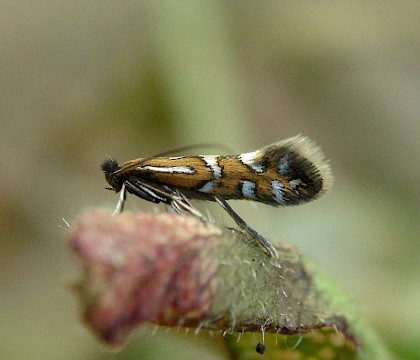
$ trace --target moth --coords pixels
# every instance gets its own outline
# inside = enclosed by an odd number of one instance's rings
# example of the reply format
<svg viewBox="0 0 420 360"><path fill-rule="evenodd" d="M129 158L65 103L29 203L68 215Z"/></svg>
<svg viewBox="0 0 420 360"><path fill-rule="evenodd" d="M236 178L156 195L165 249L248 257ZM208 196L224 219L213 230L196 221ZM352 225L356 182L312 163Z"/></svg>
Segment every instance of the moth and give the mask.
<svg viewBox="0 0 420 360"><path fill-rule="evenodd" d="M250 226L232 209L226 200L250 200L274 206L286 206L302 204L315 199L324 194L331 188L333 180L331 168L320 149L313 141L306 137L300 135L271 144L255 151L236 155L159 156L135 159L119 165L115 159L108 158L100 165L111 190L121 194L115 212L122 211L127 192L150 202L168 204L179 212L188 212L204 220L204 216L192 205L189 200L215 201L224 208L240 227L256 239L271 257L278 257L275 247L266 239Z"/></svg>

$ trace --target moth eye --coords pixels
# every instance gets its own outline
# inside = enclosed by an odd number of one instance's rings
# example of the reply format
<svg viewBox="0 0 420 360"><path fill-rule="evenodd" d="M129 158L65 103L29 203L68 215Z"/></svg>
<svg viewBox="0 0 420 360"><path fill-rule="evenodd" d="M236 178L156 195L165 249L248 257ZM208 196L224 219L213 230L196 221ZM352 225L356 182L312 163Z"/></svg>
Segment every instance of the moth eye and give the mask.
<svg viewBox="0 0 420 360"><path fill-rule="evenodd" d="M114 173L120 169L120 168L116 160L109 158L107 158L100 166L105 175L106 180L112 187L112 188L115 192L119 192L121 190L123 181L119 175L118 175Z"/></svg>

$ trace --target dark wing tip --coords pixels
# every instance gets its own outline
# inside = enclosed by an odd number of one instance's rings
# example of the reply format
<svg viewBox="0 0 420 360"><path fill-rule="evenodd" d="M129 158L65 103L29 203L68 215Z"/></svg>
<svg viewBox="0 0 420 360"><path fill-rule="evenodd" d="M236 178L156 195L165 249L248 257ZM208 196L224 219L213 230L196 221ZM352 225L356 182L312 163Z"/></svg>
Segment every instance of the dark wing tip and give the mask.
<svg viewBox="0 0 420 360"><path fill-rule="evenodd" d="M278 168L278 174L289 178L289 185L293 190L286 193L279 190L281 201L278 202L282 205L290 205L303 203L315 199L329 191L333 183L334 179L329 163L320 149L313 141L306 137L299 135L265 147L265 151L269 153L269 157L274 160ZM295 179L300 181L301 183L295 181Z"/></svg>

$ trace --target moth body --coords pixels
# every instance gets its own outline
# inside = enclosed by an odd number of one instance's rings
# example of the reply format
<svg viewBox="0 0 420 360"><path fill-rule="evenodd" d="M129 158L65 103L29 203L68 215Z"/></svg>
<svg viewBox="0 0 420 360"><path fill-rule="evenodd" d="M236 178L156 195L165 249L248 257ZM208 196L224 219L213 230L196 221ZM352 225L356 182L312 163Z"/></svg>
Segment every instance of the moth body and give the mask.
<svg viewBox="0 0 420 360"><path fill-rule="evenodd" d="M101 168L112 190L122 193L116 209L122 211L126 191L153 203L162 202L171 205L177 212L187 211L203 219L202 214L190 204L188 199L216 201L232 216L239 226L252 235L271 256L277 257L277 252L272 244L245 223L227 203L226 200L250 200L274 206L295 205L305 203L319 197L331 188L333 177L329 164L318 147L309 138L297 136L267 146L252 152L235 155L208 155L140 158L126 162L120 165L113 159L109 158L102 163Z"/></svg>

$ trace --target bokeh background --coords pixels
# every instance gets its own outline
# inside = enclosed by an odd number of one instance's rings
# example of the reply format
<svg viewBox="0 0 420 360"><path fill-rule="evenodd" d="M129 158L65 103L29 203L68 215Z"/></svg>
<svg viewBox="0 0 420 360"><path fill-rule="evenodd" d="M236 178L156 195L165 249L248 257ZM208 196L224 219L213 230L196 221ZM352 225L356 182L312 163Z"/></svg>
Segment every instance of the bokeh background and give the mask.
<svg viewBox="0 0 420 360"><path fill-rule="evenodd" d="M103 189L106 185L98 166L107 154L124 161L184 145L217 141L243 152L301 133L313 138L330 158L337 183L329 195L305 206L282 209L236 201L230 203L248 222L270 238L291 242L318 262L339 282L398 359L420 359L420 244L419 239L420 201L420 2L401 2L173 1L1 1L0 8L0 359L157 359L224 359L218 340L150 327L141 329L127 348L119 352L108 352L81 323L77 299L71 293L69 286L77 276L77 266L66 244L65 218L70 224L85 210L99 207L114 208L117 195ZM162 208L129 197L128 209L151 211ZM217 207L207 205L216 221L231 222ZM218 153L213 149L200 149L200 153Z"/></svg>

